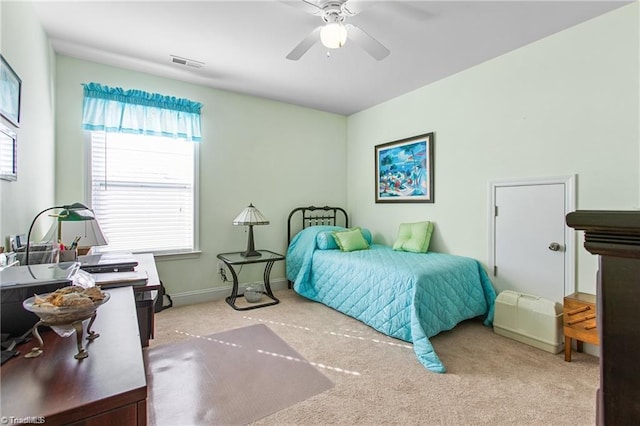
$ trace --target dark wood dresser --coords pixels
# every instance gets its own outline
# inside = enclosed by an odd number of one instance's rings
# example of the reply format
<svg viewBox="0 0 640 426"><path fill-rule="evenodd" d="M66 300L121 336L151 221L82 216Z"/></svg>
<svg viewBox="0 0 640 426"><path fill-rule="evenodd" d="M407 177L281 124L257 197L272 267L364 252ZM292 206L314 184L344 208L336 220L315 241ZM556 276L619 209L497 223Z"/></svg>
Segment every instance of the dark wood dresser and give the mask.
<svg viewBox="0 0 640 426"><path fill-rule="evenodd" d="M48 425L145 425L147 389L146 375L139 335L136 307L131 286L106 290L111 294L110 300L99 308L92 329L101 336L90 342L85 339L83 345L89 355L86 359L77 360L73 357L78 351L75 334L64 339L43 325L39 329L44 341L44 352L37 358L28 359L23 357L36 343L36 339L17 347L21 354L1 366L1 414L10 423L39 423L43 421Z"/></svg>
<svg viewBox="0 0 640 426"><path fill-rule="evenodd" d="M640 357L640 328L635 324L640 310L640 211L576 211L567 215L566 222L569 227L585 232L584 248L591 253L599 256L599 266L597 288L597 326L601 348L600 369L600 387L597 398L597 425L625 425L636 424L640 418L640 375L637 364Z"/></svg>

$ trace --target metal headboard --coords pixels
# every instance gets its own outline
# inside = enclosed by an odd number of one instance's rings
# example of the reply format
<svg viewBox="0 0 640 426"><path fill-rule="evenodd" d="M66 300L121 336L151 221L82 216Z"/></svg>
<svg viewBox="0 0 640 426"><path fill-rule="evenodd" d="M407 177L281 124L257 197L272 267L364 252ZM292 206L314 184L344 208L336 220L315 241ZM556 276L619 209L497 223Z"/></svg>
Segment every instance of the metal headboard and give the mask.
<svg viewBox="0 0 640 426"><path fill-rule="evenodd" d="M290 242L292 237L292 225L295 214L301 212L301 229L305 229L306 227L318 225L341 226L348 227L348 216L345 210L339 207L324 206L324 207L307 206L305 207L299 207L292 210L288 218L288 236L287 241ZM343 226L339 220L339 213L341 213L343 221Z"/></svg>

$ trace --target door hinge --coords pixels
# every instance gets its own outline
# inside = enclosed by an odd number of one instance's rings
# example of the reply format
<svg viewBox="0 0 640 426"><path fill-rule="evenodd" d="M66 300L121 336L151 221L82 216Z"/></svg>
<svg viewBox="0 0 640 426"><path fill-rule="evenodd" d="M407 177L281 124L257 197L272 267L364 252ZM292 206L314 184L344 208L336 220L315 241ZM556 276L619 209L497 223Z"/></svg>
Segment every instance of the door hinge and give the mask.
<svg viewBox="0 0 640 426"><path fill-rule="evenodd" d="M494 265L494 269L493 274L494 276L498 276L497 275L498 268L497 265Z"/></svg>
<svg viewBox="0 0 640 426"><path fill-rule="evenodd" d="M498 206L496 206L498 205L494 206L494 216L496 216L497 218L498 214Z"/></svg>

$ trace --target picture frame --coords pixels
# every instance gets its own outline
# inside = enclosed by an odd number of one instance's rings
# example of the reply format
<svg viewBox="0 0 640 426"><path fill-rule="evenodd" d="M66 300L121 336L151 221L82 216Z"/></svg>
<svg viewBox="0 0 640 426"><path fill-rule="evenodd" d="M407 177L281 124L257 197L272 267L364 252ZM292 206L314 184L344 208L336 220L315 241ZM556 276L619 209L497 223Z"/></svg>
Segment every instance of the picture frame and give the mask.
<svg viewBox="0 0 640 426"><path fill-rule="evenodd" d="M381 144L375 146L375 203L434 203L434 132Z"/></svg>
<svg viewBox="0 0 640 426"><path fill-rule="evenodd" d="M3 56L0 53L0 115L16 127L19 127L20 117L21 90L22 82L16 73L11 67Z"/></svg>
<svg viewBox="0 0 640 426"><path fill-rule="evenodd" d="M0 124L0 179L12 181L17 180L17 138L16 134L13 130L1 123Z"/></svg>

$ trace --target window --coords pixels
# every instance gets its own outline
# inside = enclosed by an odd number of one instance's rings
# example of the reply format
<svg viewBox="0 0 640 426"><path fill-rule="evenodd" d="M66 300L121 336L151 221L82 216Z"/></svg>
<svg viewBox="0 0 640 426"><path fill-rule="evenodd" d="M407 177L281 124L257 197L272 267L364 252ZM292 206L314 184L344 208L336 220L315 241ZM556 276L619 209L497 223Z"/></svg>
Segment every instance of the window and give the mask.
<svg viewBox="0 0 640 426"><path fill-rule="evenodd" d="M17 158L16 151L17 147L16 140L16 134L14 131L0 123L0 179L11 180L17 180Z"/></svg>
<svg viewBox="0 0 640 426"><path fill-rule="evenodd" d="M88 83L84 85L83 115L82 128L89 133L89 149L87 197L109 241L109 250L124 250L138 252L179 253L197 251L197 208L198 144L201 140L200 115L202 104L185 99L145 92L137 89L126 90L104 86L97 83Z"/></svg>
<svg viewBox="0 0 640 426"><path fill-rule="evenodd" d="M195 249L195 215L197 156L198 144L172 138L116 133L90 132L90 189L91 205L109 242L109 250L146 251L171 253L190 252Z"/></svg>

